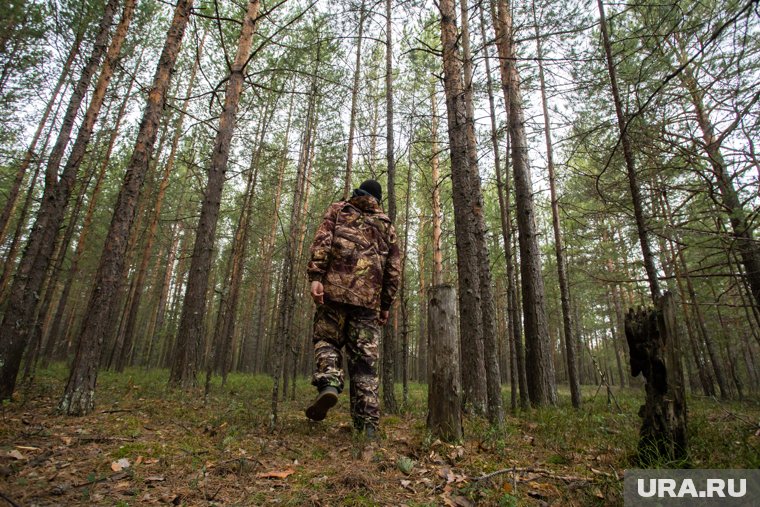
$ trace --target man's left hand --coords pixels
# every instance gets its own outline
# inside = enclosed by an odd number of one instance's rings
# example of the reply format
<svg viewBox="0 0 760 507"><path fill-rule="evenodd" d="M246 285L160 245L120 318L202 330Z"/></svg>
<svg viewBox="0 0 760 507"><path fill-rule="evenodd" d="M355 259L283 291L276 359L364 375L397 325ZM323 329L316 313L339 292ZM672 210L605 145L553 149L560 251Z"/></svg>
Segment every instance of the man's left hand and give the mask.
<svg viewBox="0 0 760 507"><path fill-rule="evenodd" d="M389 310L383 310L385 311L380 311L378 319L379 323L384 326L388 322L389 316Z"/></svg>

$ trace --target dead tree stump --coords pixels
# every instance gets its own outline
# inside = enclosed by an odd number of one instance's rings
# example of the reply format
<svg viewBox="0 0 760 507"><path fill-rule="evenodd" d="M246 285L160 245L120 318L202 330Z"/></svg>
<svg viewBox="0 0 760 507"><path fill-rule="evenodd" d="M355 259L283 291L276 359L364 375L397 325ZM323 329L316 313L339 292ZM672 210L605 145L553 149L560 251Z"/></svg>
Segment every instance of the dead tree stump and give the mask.
<svg viewBox="0 0 760 507"><path fill-rule="evenodd" d="M630 351L630 365L632 377L643 373L645 380L646 400L638 412L642 422L638 447L638 460L644 466L685 460L687 456L687 414L683 373L680 360L681 352L678 327L675 316L675 308L672 294L667 292L659 299L657 310L640 308L637 313L631 308L625 318L625 332Z"/></svg>
<svg viewBox="0 0 760 507"><path fill-rule="evenodd" d="M443 440L448 441L460 440L463 435L461 407L461 383L457 307L455 289L450 285L438 285L431 288L428 293L428 348L429 352L428 367L428 411L427 426L432 433Z"/></svg>

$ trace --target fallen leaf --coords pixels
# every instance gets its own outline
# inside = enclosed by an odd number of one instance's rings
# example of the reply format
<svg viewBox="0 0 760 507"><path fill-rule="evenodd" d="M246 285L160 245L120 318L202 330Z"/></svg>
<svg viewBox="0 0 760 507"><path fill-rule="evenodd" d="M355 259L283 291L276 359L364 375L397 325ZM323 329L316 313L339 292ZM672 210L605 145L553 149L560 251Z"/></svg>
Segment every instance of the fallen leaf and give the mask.
<svg viewBox="0 0 760 507"><path fill-rule="evenodd" d="M257 478L268 478L285 479L290 475L295 473L295 470L289 468L282 471L274 471L264 472L257 474Z"/></svg>
<svg viewBox="0 0 760 507"><path fill-rule="evenodd" d="M178 495L174 494L165 494L160 497L160 501L164 503L174 503L175 501L178 497Z"/></svg>
<svg viewBox="0 0 760 507"><path fill-rule="evenodd" d="M18 449L30 451L35 451L40 449L36 447L26 446L17 445L16 448Z"/></svg>
<svg viewBox="0 0 760 507"><path fill-rule="evenodd" d="M453 496L452 497L452 501L453 500L456 507L472 507L474 504L465 497L457 495Z"/></svg>
<svg viewBox="0 0 760 507"><path fill-rule="evenodd" d="M502 486L502 489L507 493L511 493L512 491L512 486L509 481L505 481Z"/></svg>
<svg viewBox="0 0 760 507"><path fill-rule="evenodd" d="M69 446L72 444L73 440L73 438L68 436L61 436L61 438L64 444L68 446Z"/></svg>
<svg viewBox="0 0 760 507"><path fill-rule="evenodd" d="M411 481L407 480L401 480L400 482L403 488L407 489L413 493L417 493L411 485Z"/></svg>
<svg viewBox="0 0 760 507"><path fill-rule="evenodd" d="M13 450L8 453L8 456L17 460L25 460L26 458L25 456L21 454L18 450Z"/></svg>
<svg viewBox="0 0 760 507"><path fill-rule="evenodd" d="M136 458L135 465L139 465L139 464L143 463L143 456L140 455Z"/></svg>
<svg viewBox="0 0 760 507"><path fill-rule="evenodd" d="M165 481L165 477L161 476L148 476L143 480L147 483L156 482L160 482Z"/></svg>
<svg viewBox="0 0 760 507"><path fill-rule="evenodd" d="M111 467L112 471L117 472L119 472L126 468L129 468L131 465L128 459L126 458L122 458L117 461L115 461L111 463Z"/></svg>

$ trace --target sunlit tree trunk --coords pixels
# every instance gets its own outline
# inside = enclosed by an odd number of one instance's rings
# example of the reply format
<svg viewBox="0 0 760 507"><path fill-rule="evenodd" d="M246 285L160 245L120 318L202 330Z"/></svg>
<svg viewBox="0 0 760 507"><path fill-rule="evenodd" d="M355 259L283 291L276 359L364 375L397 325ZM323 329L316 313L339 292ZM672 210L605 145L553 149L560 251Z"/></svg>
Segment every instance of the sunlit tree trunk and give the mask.
<svg viewBox="0 0 760 507"><path fill-rule="evenodd" d="M244 71L249 59L260 6L259 0L250 0L247 5L247 11L243 21L236 55L230 71L225 92L225 99L214 143L208 175L208 180L200 214L177 338L177 352L170 376L170 384L188 389L196 384L196 372L199 360L197 346L203 341L204 331L204 320L207 304L206 295L213 256L215 235L231 142L245 76Z"/></svg>

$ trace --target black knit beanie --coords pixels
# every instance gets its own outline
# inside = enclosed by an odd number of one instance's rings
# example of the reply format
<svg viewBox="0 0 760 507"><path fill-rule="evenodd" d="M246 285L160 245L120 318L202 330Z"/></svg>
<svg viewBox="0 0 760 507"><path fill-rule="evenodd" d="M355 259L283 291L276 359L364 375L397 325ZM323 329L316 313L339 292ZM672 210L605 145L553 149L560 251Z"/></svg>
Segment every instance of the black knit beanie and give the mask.
<svg viewBox="0 0 760 507"><path fill-rule="evenodd" d="M382 196L382 188L379 182L372 179L368 179L361 183L359 189L373 196L380 203Z"/></svg>

